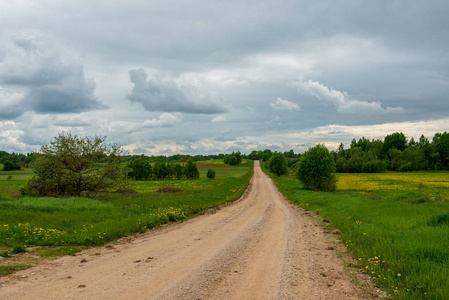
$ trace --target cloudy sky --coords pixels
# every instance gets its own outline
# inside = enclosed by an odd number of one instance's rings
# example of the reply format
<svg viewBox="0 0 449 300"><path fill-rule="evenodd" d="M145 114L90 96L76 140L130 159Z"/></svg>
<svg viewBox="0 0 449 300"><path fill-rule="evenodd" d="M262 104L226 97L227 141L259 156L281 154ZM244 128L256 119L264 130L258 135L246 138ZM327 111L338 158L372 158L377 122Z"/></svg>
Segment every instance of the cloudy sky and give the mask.
<svg viewBox="0 0 449 300"><path fill-rule="evenodd" d="M63 130L85 136L102 135L110 142L118 143L134 154L206 154L265 149L302 152L320 141L332 149L355 138L379 138L401 130L410 138L423 134L430 138L437 132L449 131L449 2L444 0L393 0L363 1L347 0L293 1L265 0L213 1L184 0L120 1L92 1L0 0L0 150L26 152L37 149Z"/></svg>

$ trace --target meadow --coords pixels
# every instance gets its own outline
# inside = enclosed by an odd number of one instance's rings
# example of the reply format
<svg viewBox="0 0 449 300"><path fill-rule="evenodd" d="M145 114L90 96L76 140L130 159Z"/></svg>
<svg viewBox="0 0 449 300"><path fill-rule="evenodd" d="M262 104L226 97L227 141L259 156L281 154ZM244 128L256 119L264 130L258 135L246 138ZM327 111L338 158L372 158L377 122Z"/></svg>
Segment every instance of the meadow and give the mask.
<svg viewBox="0 0 449 300"><path fill-rule="evenodd" d="M327 221L322 224L331 231L338 227L342 234L338 236L346 247L341 251L349 253L352 259L347 265L360 272L368 274L377 285L388 292L393 299L446 299L449 294L449 219L449 172L417 172L413 173L350 174L338 174L337 192L328 193L306 190L298 180L292 175L280 177L271 176L284 196L296 205L316 213Z"/></svg>
<svg viewBox="0 0 449 300"><path fill-rule="evenodd" d="M7 261L15 254L26 251L42 257L73 254L89 246L101 245L113 240L132 234L145 232L160 225L175 221L181 221L202 213L208 208L229 202L239 198L246 188L252 175L252 161L245 161L241 166L229 166L217 161L197 162L200 173L200 180L129 181L129 189L135 192L126 191L122 193L106 193L91 195L87 197L46 198L21 197L19 190L32 175L32 170L0 172L0 256L4 257L0 262L0 275L5 275L25 266L21 262L16 264ZM159 189L167 186L181 189L175 193L159 193ZM212 180L206 178L205 174L209 168L216 170L216 178Z"/></svg>

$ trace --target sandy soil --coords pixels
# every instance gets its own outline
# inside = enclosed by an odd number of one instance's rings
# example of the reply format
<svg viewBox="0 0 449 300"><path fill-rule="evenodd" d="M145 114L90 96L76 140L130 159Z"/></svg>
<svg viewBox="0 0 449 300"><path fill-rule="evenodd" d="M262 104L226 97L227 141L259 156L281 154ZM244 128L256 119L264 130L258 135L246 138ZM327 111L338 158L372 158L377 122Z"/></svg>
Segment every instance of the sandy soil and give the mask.
<svg viewBox="0 0 449 300"><path fill-rule="evenodd" d="M170 225L137 237L124 239L104 247L90 249L72 257L68 256L55 260L44 262L35 267L2 278L3 283L0 289L0 299L195 299L359 299L365 296L354 287L335 248L337 243L307 216L307 212L295 207L283 198L272 181L261 170L257 161L254 176L250 186L243 197L237 202L180 224Z"/></svg>

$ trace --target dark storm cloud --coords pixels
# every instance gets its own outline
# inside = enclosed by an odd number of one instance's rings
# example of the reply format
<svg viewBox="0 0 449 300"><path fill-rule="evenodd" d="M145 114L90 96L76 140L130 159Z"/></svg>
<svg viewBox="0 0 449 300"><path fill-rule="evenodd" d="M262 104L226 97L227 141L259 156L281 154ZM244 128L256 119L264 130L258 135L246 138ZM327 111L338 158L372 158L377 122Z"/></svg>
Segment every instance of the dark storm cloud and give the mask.
<svg viewBox="0 0 449 300"><path fill-rule="evenodd" d="M129 70L130 79L134 86L131 92L127 97L128 101L140 103L147 111L179 112L205 114L214 114L226 112L226 108L222 105L223 99L220 95L212 93L205 95L200 95L191 87L180 86L175 82L171 80L161 80L151 79L147 80L147 74L143 69Z"/></svg>
<svg viewBox="0 0 449 300"><path fill-rule="evenodd" d="M3 88L3 95L0 94L0 104L6 107L0 114L0 118L15 118L27 111L33 111L39 113L78 113L107 107L96 99L95 94L95 85L92 79L87 79L84 73L83 67L69 56L64 56L63 49L59 49L52 40L47 39L38 32L23 32L12 38L3 38L7 51L2 51L0 63L0 88Z"/></svg>

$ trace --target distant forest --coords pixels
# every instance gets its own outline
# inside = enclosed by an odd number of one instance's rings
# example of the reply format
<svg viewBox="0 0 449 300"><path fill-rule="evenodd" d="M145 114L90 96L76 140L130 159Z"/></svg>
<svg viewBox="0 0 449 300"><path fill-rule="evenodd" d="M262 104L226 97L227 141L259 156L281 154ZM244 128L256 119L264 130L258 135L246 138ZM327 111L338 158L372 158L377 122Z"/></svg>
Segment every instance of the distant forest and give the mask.
<svg viewBox="0 0 449 300"><path fill-rule="evenodd" d="M412 137L409 141L403 133L395 133L386 136L384 140L368 140L363 137L358 140L352 140L349 149L345 149L341 143L337 150L332 152L336 164L337 172L348 173L369 173L384 172L385 170L394 171L410 171L433 170L449 170L449 133L445 132L443 133L436 133L431 141L423 135L416 142Z"/></svg>
<svg viewBox="0 0 449 300"><path fill-rule="evenodd" d="M331 151L336 165L336 171L342 173L376 173L388 171L401 171L442 170L449 170L449 132L436 133L431 140L423 135L416 141L413 137L409 140L401 131L386 136L383 140L375 139L370 140L363 137L358 140L354 139L346 150L342 142L337 150ZM170 156L159 156L129 155L123 157L124 163L139 158L152 162L160 161L165 162L187 162L190 158L195 161L222 159L226 160L235 154L196 155L190 155L178 154ZM20 169L20 167L28 167L34 156L40 155L34 152L26 154L10 153L0 150L0 163L13 169ZM257 160L268 161L274 152L269 149L252 151L249 155L241 154L241 158ZM289 162L289 167L294 168L302 155L291 150L283 153ZM234 153L239 157L241 152Z"/></svg>

